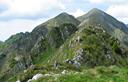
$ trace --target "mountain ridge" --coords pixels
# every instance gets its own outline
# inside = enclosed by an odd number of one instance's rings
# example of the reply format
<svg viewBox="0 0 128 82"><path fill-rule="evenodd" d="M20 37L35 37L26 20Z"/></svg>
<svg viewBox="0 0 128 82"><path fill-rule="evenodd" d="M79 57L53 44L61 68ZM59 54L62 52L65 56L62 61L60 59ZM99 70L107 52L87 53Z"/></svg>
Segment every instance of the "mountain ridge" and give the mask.
<svg viewBox="0 0 128 82"><path fill-rule="evenodd" d="M85 26L89 25L96 26L102 26L104 29L106 31L112 35L114 37L115 37L121 41L123 42L121 43L125 43L123 44L128 46L127 43L128 42L124 39L128 38L127 33L128 35L128 28L125 27L127 26L123 23L119 21L113 17L106 13L98 9L95 8L91 10L86 14L77 18L79 21L81 17L82 19L83 17L82 21L83 20L79 26L79 27L83 27L85 24Z"/></svg>
<svg viewBox="0 0 128 82"><path fill-rule="evenodd" d="M33 64L35 69L30 69L35 72L31 73L33 74L37 71L42 71L44 65L48 71L48 69L52 69L57 67L63 69L68 69L72 70L73 68L77 70L80 70L80 68L85 66L89 67L93 67L102 65L107 66L111 65L126 66L128 65L127 57L128 49L127 51L127 46L125 47L121 46L122 44L125 45L127 44L127 35L128 31L126 27L120 22L113 17L98 9L94 8L86 14L77 18L74 17L64 12L49 20L39 25L33 29L33 31L29 33L28 32L24 33L19 33L15 35L14 35L7 40L5 41L4 46L1 47L5 48L1 51L0 58L3 61L0 61L1 70L0 68L1 77L0 80L4 81L3 82L11 77L11 75L15 75L25 70L29 70ZM28 77L20 78L20 80L24 81L28 80L31 76L28 75ZM123 42L125 41L126 43Z"/></svg>
<svg viewBox="0 0 128 82"><path fill-rule="evenodd" d="M47 21L44 23L42 23L46 25L40 25L35 28L32 32L28 33L19 33L10 37L9 39L5 41L5 48L1 53L6 55L0 60L5 59L7 59L2 61L4 61L1 67L2 68L1 72L6 74L6 71L8 75L12 74L16 74L16 72L19 72L28 68L32 64L34 59L39 56L39 55L47 50L48 46L55 48L60 46L68 37L69 36L77 29L76 26L78 23L79 25L79 21L72 16L65 13L61 13L61 14L52 19ZM54 22L60 22L59 20L63 21L61 20L65 19L61 24L56 26L56 24ZM52 21L50 24L49 22L47 27L47 23L48 21ZM62 41L61 42L57 41L58 39ZM10 77L11 76L6 76L6 78ZM47 46L42 46L42 45L46 45ZM51 23L52 25L51 27L50 25ZM18 57L18 61L17 59Z"/></svg>

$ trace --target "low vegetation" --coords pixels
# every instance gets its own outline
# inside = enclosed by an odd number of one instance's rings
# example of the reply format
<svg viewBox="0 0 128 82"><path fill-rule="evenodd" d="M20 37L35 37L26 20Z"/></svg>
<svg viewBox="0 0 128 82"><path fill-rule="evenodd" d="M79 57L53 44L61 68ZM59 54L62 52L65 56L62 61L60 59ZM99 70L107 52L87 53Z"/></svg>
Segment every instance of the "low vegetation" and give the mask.
<svg viewBox="0 0 128 82"><path fill-rule="evenodd" d="M33 82L126 82L128 81L127 76L128 78L128 68L124 68L115 66L103 67L105 66L97 66L99 67L91 68L85 68L80 71L70 70L66 70L68 71L64 74L62 74L62 71L64 70L57 71L59 72L51 71L53 74L50 76L46 76L44 75L49 73L49 72L45 70L43 71L39 70L41 71L37 70L39 71L35 70L37 71L30 71L30 70L25 74L21 75L20 73L18 78L17 75L15 78L15 76L9 80L9 82L13 82L17 80L18 79L22 80L20 81L22 82L27 81L27 80L32 78L35 74L40 73L44 74L43 75L42 77L37 80L30 81Z"/></svg>

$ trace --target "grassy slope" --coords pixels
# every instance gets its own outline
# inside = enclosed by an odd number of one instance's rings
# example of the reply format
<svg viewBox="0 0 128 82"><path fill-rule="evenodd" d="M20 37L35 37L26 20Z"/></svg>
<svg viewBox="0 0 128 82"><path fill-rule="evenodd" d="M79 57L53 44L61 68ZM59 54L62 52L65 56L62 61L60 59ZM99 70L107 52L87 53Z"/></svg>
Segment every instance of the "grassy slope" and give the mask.
<svg viewBox="0 0 128 82"><path fill-rule="evenodd" d="M117 51L122 49L121 48L117 40L113 38L108 34L106 32L104 33L102 29L95 29L95 27L84 27L86 28L82 28L72 35L61 47L56 49L49 47L48 46L47 50L40 55L39 56L35 61L33 61L36 67L36 69L32 70L26 69L29 70L25 73L23 73L23 72L9 79L9 82L14 82L14 81L19 78L24 80L22 81L26 81L27 80L37 73L42 73L44 74L49 72L49 71L57 73L59 73L64 70L64 69L69 70L69 75L60 76L58 80L57 78L57 81L67 82L71 81L78 82L88 81L97 82L107 82L112 80L115 81L116 81L117 78L117 81L126 81L125 75L122 75L126 73L126 77L127 75L127 70L124 68L117 68L116 72L118 72L120 77L117 77L115 76L112 77L110 76L116 73L112 71L108 71L110 70L108 67L104 68L101 67L99 72L98 68L90 69L85 69L84 66L89 66L93 67L96 66L100 66L104 65L106 66L115 64L119 66L127 66L128 62L127 57L127 52L123 53L120 50L119 52ZM79 49L83 49L84 51L84 61L81 62L84 69L81 68L82 72L80 73L76 73L74 70L72 73L73 68L68 68L69 66L66 67L65 63L63 62L67 59L72 59L75 57L77 49L78 51ZM56 61L62 65L62 66L60 69L56 70L52 67L55 61ZM93 74L89 74L94 70L98 71L98 73L96 73L101 75L102 76L96 79ZM50 77L46 78L42 78L39 82L44 80L44 82L53 80L56 78ZM106 49L111 52L111 59L107 58L105 53ZM77 39L79 37L83 40L80 42L78 42ZM54 22L50 24L56 24L56 22L52 21ZM125 73L121 71L121 70L125 71ZM59 20L61 19L56 19ZM95 75L97 76L99 75ZM113 79L114 78L116 79Z"/></svg>
<svg viewBox="0 0 128 82"><path fill-rule="evenodd" d="M53 70L55 71L51 70L52 73L53 71L53 75L51 76L43 76L43 77L39 79L34 81L34 80L31 82L127 82L128 80L128 68L124 67L110 66L106 67L102 66L97 66L99 67L91 68L82 68L80 72L73 70L68 70L68 72L64 74L61 74L61 73L63 70L55 72L57 71ZM22 74L17 75L12 78L9 79L8 82L14 82L18 79L20 78L21 79L27 78L27 80L31 78L32 78L32 76L38 73L46 74L50 72L48 72L39 70L37 71L32 71L28 70L30 71L25 74L22 73ZM25 80L23 81L22 79L22 82L25 82Z"/></svg>
<svg viewBox="0 0 128 82"><path fill-rule="evenodd" d="M68 39L66 41L60 48L55 49L50 47L37 58L34 62L35 66L36 64L36 69L34 70L29 70L25 73L23 73L23 72L14 77L10 78L9 82L13 82L17 79L19 78L20 80L25 81L31 78L32 78L32 76L38 73L46 74L50 72L53 72L59 74L65 69L70 71L69 72L67 75L63 75L59 77L56 79L53 77L48 77L42 78L38 81L36 82L71 82L81 82L85 81L90 82L113 82L126 82L128 74L127 76L128 71L126 68L122 68L116 67L115 69L111 69L108 67L98 67L94 68L86 69L86 66L104 66L102 65L108 66L114 64L118 65L119 66L127 66L128 61L126 60L127 58L126 54L122 55L120 53L116 52L116 49L120 49L120 47L117 41L101 29L99 29L92 27L86 27L86 30L85 28L81 29L75 33ZM71 66L66 65L63 61L64 61L67 59L71 59L76 55L76 51L80 49L81 48L87 51L88 53L84 54L85 58L85 61L87 58L87 61L82 62L81 72L80 73L76 73L76 69ZM111 55L111 59L107 59L105 56L105 50L103 49L107 49L112 52ZM62 65L59 69L56 70L52 65L53 65L55 61L56 61ZM80 36L82 40L82 42L77 42L76 40L78 36ZM97 74L94 74L91 71L94 71L94 73L96 69ZM116 62L113 63L113 58ZM72 45L74 47L72 47L68 45Z"/></svg>
<svg viewBox="0 0 128 82"><path fill-rule="evenodd" d="M79 72L71 71L67 73L64 75L61 74L60 76L56 77L45 77L38 79L40 80L34 81L32 82L127 82L128 78L127 80L128 75L127 72L128 74L128 69L126 68L120 68L115 66L111 66L109 67L98 67L89 69L85 69L81 72Z"/></svg>
<svg viewBox="0 0 128 82"><path fill-rule="evenodd" d="M84 52L87 52L83 55L85 56L85 60L89 60L82 63L86 63L84 64L88 66L99 65L106 65L106 66L108 65L115 64L119 66L122 65L126 66L128 63L127 59L124 58L127 58L127 53L126 55L127 51L125 54L121 55L121 53L117 52L119 48L120 51L121 48L118 43L118 41L110 36L109 34L102 32L102 31L100 28L99 30L92 27L93 28L85 28L87 29L77 31L76 33L72 35L70 39L67 40L64 44L64 45L60 46L62 47L58 49L54 55L55 56L51 59L50 60L51 63L55 62L55 60L60 63L63 63L64 60L69 59L74 59L72 58L76 55L76 51L82 48L83 50L84 48ZM105 52L106 54L106 49L111 52L111 57L110 59L105 57L106 56ZM77 37L81 37L82 41L81 43L80 43L76 41ZM69 46L72 45L73 47Z"/></svg>

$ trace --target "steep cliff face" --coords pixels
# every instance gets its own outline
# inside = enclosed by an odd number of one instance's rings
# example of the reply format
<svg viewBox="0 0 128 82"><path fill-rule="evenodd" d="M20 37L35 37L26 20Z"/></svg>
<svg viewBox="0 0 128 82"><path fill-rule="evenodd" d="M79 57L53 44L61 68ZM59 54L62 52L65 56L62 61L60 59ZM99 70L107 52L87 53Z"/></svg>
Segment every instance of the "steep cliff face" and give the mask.
<svg viewBox="0 0 128 82"><path fill-rule="evenodd" d="M59 48L66 40L66 39L70 37L72 33L73 34L77 29L78 28L74 25L69 23L64 23L66 24L63 24L57 27L53 27L46 35L47 36L43 36L38 39L31 51L31 54L37 56L45 51L46 51L46 49L50 47L53 48Z"/></svg>

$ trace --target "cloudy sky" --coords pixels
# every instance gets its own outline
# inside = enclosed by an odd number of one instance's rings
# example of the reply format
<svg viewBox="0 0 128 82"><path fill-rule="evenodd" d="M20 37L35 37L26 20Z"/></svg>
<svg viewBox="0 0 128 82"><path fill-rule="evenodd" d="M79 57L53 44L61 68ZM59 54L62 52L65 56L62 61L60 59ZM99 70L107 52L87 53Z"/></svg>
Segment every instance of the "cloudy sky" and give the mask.
<svg viewBox="0 0 128 82"><path fill-rule="evenodd" d="M76 17L84 14L93 8L98 8L106 12L115 17L119 20L122 21L127 24L128 22L128 1L126 0L0 0L0 40L4 41L12 35L21 32L32 31L33 28L39 24L53 17L62 12L66 12L75 16Z"/></svg>

